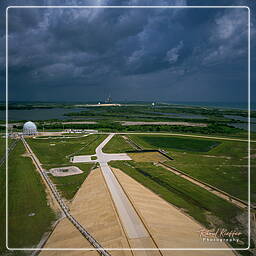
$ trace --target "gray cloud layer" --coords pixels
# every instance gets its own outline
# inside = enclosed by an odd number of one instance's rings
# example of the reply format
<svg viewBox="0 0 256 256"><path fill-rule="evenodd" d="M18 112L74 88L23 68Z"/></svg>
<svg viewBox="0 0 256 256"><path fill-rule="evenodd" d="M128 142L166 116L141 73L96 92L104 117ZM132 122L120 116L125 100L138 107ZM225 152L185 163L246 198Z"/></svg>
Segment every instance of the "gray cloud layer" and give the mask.
<svg viewBox="0 0 256 256"><path fill-rule="evenodd" d="M144 9L131 8L125 9L84 8L54 9L15 9L9 9L9 79L10 99L17 100L94 100L103 99L110 92L115 100L143 100L180 101L186 100L193 101L205 100L220 101L245 101L247 97L247 21L248 9L169 9L164 8ZM0 44L6 39L2 34ZM100 4L112 4L108 0ZM139 1L127 1L130 5ZM252 26L252 35L254 38L255 30ZM0 61L4 61L4 56L0 55ZM2 25L0 32L4 32Z"/></svg>

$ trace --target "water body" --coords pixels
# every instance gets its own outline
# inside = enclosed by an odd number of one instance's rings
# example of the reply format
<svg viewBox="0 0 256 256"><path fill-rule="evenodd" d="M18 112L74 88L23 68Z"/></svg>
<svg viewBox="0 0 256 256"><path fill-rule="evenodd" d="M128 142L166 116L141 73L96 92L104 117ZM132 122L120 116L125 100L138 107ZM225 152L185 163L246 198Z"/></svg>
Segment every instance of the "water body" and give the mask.
<svg viewBox="0 0 256 256"><path fill-rule="evenodd" d="M248 122L248 117L239 116L235 115L224 115L225 118L228 118L236 120ZM255 122L256 124L256 118L250 118L251 122Z"/></svg>
<svg viewBox="0 0 256 256"><path fill-rule="evenodd" d="M10 110L8 111L9 121L30 120L40 120L59 119L63 120L65 119L69 119L72 117L66 116L63 115L67 113L84 111L87 109L75 108L66 109L64 108L53 108L51 109L41 109L21 110ZM0 114L0 120L5 120L5 111L1 109Z"/></svg>
<svg viewBox="0 0 256 256"><path fill-rule="evenodd" d="M167 102L170 104L176 104L188 106L193 106L210 107L225 108L240 109L244 110L248 109L248 103L246 102ZM251 102L251 108L252 110L256 110L256 104L255 102Z"/></svg>
<svg viewBox="0 0 256 256"><path fill-rule="evenodd" d="M245 123L229 123L230 126L231 124L231 126L245 130L248 130L248 117L239 116L235 115L224 115L225 119L226 118L242 121L247 122ZM256 118L251 118L251 131L256 131Z"/></svg>
<svg viewBox="0 0 256 256"><path fill-rule="evenodd" d="M248 131L248 124L246 123L230 123L228 124L234 127L242 129ZM251 123L251 131L255 132L256 130L256 123Z"/></svg>

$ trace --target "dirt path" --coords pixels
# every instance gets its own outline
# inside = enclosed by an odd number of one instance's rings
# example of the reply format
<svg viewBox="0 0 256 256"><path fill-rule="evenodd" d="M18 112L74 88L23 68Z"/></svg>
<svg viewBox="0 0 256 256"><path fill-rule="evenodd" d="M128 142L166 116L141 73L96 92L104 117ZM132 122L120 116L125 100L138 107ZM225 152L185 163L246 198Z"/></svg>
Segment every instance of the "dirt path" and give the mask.
<svg viewBox="0 0 256 256"><path fill-rule="evenodd" d="M126 136L123 135L122 137L126 140L126 142L132 146L135 150L139 150L139 151L143 149L143 148L130 139Z"/></svg>

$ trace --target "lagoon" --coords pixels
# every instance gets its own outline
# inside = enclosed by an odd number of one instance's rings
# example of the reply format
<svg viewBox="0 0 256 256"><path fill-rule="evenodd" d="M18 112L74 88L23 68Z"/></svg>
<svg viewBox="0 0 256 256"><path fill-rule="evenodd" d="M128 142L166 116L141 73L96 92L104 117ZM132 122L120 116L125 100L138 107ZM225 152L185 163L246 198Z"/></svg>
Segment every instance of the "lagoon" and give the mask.
<svg viewBox="0 0 256 256"><path fill-rule="evenodd" d="M80 112L81 110L85 111L85 109L77 108L52 108L48 109L40 109L20 110L9 110L8 113L8 120L11 121L17 121L26 120L26 121L30 120L34 121L35 120L40 120L59 119L63 120L66 119L70 119L70 117L66 116L64 116L64 114L74 112ZM5 112L4 110L0 110L0 120L5 120Z"/></svg>

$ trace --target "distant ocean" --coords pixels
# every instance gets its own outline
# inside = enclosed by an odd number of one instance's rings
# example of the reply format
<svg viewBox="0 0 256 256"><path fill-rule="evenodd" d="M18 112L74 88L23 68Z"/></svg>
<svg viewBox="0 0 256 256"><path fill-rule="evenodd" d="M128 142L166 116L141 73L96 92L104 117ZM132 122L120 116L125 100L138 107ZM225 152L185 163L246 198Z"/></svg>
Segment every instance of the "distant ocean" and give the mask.
<svg viewBox="0 0 256 256"><path fill-rule="evenodd" d="M173 104L183 105L190 106L195 106L210 107L225 108L240 109L247 110L248 108L248 103L236 102L168 102L166 103ZM254 102L252 103L251 104L251 110L256 110L256 103Z"/></svg>

